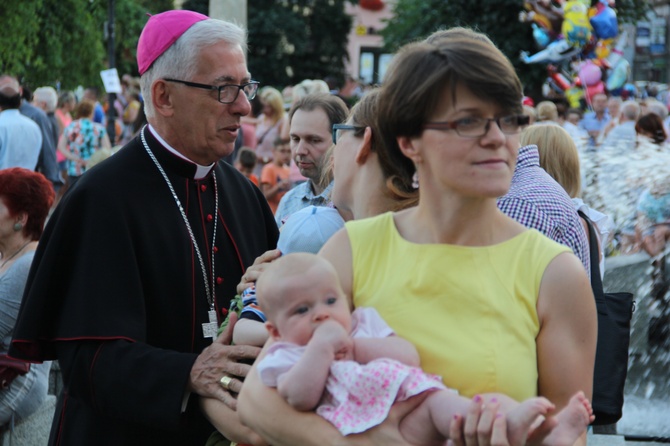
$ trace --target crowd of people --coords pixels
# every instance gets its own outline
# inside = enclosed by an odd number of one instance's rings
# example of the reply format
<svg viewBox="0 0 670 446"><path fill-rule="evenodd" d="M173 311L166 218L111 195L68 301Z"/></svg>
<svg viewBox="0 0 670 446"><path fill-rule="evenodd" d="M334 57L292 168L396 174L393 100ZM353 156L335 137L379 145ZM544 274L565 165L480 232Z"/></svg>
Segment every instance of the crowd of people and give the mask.
<svg viewBox="0 0 670 446"><path fill-rule="evenodd" d="M225 444L218 441L257 445L385 444L524 445L583 445L594 414L590 405L597 334L587 225L578 210L597 226L601 277L609 254L646 250L659 265L670 231L670 152L666 146L668 110L660 101L595 96L588 114L550 101L528 102L512 64L487 36L465 28L443 30L398 50L381 87L360 90L351 77L340 91L322 80L306 80L282 90L255 82L246 65L246 34L238 25L177 9L151 16L138 39L137 58L140 77L122 76L123 92L112 105L117 117L112 135L96 90L89 87L81 98L43 86L30 97L14 76L0 76L0 279L4 357L32 363L29 373L15 378L1 396L0 424L27 417L44 399L50 361L58 360L64 377L48 444ZM21 396L9 405L10 392Z"/></svg>

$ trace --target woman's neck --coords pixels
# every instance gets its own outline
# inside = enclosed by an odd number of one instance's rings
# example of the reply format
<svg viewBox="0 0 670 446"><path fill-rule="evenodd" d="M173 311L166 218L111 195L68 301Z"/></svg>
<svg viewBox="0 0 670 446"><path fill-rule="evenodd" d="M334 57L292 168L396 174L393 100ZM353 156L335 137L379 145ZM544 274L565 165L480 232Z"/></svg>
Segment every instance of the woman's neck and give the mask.
<svg viewBox="0 0 670 446"><path fill-rule="evenodd" d="M396 208L397 202L387 192L386 181L382 172L375 154L371 153L367 162L361 165L360 170L356 172L352 189L352 201L351 212L355 220L371 217L390 211ZM369 185L377 185L372 187Z"/></svg>
<svg viewBox="0 0 670 446"><path fill-rule="evenodd" d="M5 243L0 243L0 266L4 267L12 262L26 252L35 249L37 242L23 237L16 237Z"/></svg>
<svg viewBox="0 0 670 446"><path fill-rule="evenodd" d="M523 227L510 220L498 209L495 198L483 198L445 197L437 201L427 199L423 190L422 196L417 207L397 214L396 225L404 239L417 243L440 243L467 246L487 246L500 243L523 231Z"/></svg>
<svg viewBox="0 0 670 446"><path fill-rule="evenodd" d="M266 122L266 126L267 125L273 126L271 125L275 125L279 118L277 114L273 113L269 114L265 114L264 117L264 121Z"/></svg>

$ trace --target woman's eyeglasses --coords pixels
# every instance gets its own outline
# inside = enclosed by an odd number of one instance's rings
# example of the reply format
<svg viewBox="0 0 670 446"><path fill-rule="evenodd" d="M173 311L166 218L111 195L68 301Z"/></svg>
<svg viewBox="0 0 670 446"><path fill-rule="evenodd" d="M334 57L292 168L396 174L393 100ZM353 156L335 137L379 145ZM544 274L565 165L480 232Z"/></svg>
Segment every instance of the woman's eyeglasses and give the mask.
<svg viewBox="0 0 670 446"><path fill-rule="evenodd" d="M332 127L332 136L333 144L337 144L337 140L339 135L339 131L344 130L349 130L360 131L365 129L366 128L362 126L358 126L347 124L334 124Z"/></svg>
<svg viewBox="0 0 670 446"><path fill-rule="evenodd" d="M423 129L444 130L455 130L458 135L464 137L480 137L485 135L490 129L491 122L495 122L502 132L506 134L516 134L529 124L529 117L525 115L509 115L504 117L492 118L469 117L453 121L435 122L430 122L423 125Z"/></svg>

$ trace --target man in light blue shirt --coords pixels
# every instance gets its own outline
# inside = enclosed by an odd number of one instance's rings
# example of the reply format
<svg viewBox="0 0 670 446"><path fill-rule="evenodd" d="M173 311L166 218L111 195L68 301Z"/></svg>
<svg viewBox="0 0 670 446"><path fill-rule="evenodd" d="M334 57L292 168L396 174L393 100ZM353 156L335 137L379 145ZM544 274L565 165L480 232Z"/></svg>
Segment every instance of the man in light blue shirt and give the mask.
<svg viewBox="0 0 670 446"><path fill-rule="evenodd" d="M638 118L640 114L640 106L635 100L627 100L622 106L619 124L610 130L605 139L604 145L610 147L626 144L625 148L634 149L635 146L637 133L635 127Z"/></svg>
<svg viewBox="0 0 670 446"><path fill-rule="evenodd" d="M590 138L590 142L592 146L598 145L601 141L604 130L611 118L607 111L607 97L604 93L593 95L592 102L592 107L593 111L585 114L579 125L581 129L586 130Z"/></svg>
<svg viewBox="0 0 670 446"><path fill-rule="evenodd" d="M4 75L0 77L0 169L18 167L35 170L38 162L42 144L42 133L38 125L30 119L21 114L19 110L21 103L20 87L18 81L10 76Z"/></svg>
<svg viewBox="0 0 670 446"><path fill-rule="evenodd" d="M332 175L324 177L324 168L327 161L326 153L332 144L332 126L345 120L348 113L345 103L337 96L325 93L321 94L311 94L298 101L291 109L289 113L290 129L290 141L292 156L301 174L309 179L293 188L282 197L275 214L275 220L280 228L284 222L292 213L311 205L324 206L330 204L330 193L333 184Z"/></svg>

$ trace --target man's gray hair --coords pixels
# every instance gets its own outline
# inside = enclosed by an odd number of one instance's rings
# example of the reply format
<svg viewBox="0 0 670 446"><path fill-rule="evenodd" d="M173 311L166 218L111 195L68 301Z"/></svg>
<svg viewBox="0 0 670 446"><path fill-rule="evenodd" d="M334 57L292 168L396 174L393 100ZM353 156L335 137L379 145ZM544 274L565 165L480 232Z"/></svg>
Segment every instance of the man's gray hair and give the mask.
<svg viewBox="0 0 670 446"><path fill-rule="evenodd" d="M649 113L653 113L657 115L663 119L667 118L668 114L668 108L661 102L655 99L648 99L647 102L647 108Z"/></svg>
<svg viewBox="0 0 670 446"><path fill-rule="evenodd" d="M622 115L626 118L626 120L635 122L639 118L640 112L640 105L634 100L628 100L622 103L621 111Z"/></svg>
<svg viewBox="0 0 670 446"><path fill-rule="evenodd" d="M145 111L147 118L153 117L155 113L152 102L151 87L155 80L165 78L172 78L189 81L195 74L197 60L200 56L203 49L211 45L222 42L241 47L244 52L247 48L246 41L246 31L237 25L230 22L214 19L208 19L195 23L172 45L160 56L156 59L150 68L140 77L140 85L144 103Z"/></svg>
<svg viewBox="0 0 670 446"><path fill-rule="evenodd" d="M46 103L46 112L55 112L58 102L58 96L56 91L53 87L47 86L36 88L33 94L33 101L42 102Z"/></svg>

